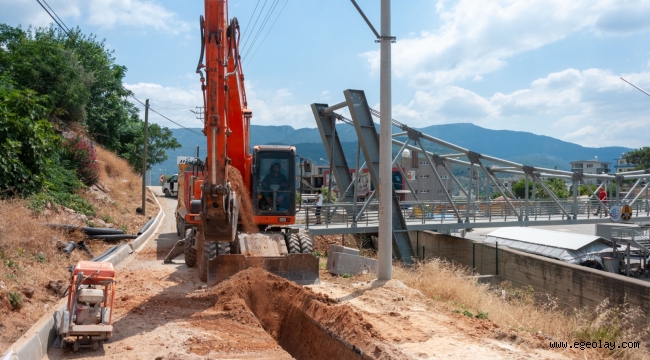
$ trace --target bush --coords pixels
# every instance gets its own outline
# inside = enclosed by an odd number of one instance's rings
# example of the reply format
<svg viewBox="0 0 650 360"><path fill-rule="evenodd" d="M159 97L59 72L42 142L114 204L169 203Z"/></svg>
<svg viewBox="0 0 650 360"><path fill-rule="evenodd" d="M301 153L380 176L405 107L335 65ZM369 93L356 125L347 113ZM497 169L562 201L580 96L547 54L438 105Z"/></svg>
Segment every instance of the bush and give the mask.
<svg viewBox="0 0 650 360"><path fill-rule="evenodd" d="M92 204L80 196L76 194L77 190L85 186L77 178L76 169L70 169L71 166L69 161L62 160L55 156L53 160L53 164L47 171L47 180L44 185L43 191L29 197L28 207L40 214L47 206L48 202L53 205L61 205L86 215L94 215L95 211Z"/></svg>
<svg viewBox="0 0 650 360"><path fill-rule="evenodd" d="M16 292L10 292L9 295L9 301L12 306L14 310L18 310L22 308L23 305L22 300L20 293Z"/></svg>
<svg viewBox="0 0 650 360"><path fill-rule="evenodd" d="M30 194L41 189L44 179L44 172L50 164L49 158L59 143L59 138L54 132L53 126L45 119L47 111L42 104L47 100L30 90L20 90L12 89L8 83L0 75L0 154L0 193L4 197L17 194Z"/></svg>
<svg viewBox="0 0 650 360"><path fill-rule="evenodd" d="M98 168L95 150L91 142L78 136L73 139L66 140L63 145L62 156L63 160L69 161L72 167L75 168L81 182L88 186L95 184L98 180Z"/></svg>

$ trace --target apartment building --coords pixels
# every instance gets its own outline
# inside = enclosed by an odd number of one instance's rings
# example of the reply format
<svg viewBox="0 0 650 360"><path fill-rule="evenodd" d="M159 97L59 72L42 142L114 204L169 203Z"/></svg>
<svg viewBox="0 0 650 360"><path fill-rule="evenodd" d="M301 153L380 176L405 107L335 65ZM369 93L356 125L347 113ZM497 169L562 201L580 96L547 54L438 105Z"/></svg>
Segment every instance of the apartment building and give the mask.
<svg viewBox="0 0 650 360"><path fill-rule="evenodd" d="M400 164L406 175L406 181L413 189L417 196L418 200L428 201L435 200L446 200L443 187L437 179L432 167L427 158L417 152L412 152L406 148L402 154L402 158ZM440 175L443 186L452 197L452 180L450 174L441 166L437 166L436 169ZM405 195L404 201L414 201L415 197L410 192L408 186L405 185L403 191ZM445 161L446 169L451 169L451 162Z"/></svg>
<svg viewBox="0 0 650 360"><path fill-rule="evenodd" d="M593 160L582 160L570 162L571 167L571 171L575 172L579 172L585 174L607 174L611 173L610 163L608 162L599 161L596 156ZM596 184L599 182L595 179L589 178L585 178L584 181L588 184Z"/></svg>

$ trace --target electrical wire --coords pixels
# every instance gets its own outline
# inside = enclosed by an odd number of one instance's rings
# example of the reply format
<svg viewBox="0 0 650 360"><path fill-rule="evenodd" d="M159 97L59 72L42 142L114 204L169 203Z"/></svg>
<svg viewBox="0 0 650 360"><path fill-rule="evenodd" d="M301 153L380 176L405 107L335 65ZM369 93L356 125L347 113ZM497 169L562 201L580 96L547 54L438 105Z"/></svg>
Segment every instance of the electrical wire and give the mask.
<svg viewBox="0 0 650 360"><path fill-rule="evenodd" d="M246 53L252 49L255 45L259 36L262 32L267 24L268 20L274 11L278 4L279 0L273 0L271 7L268 12L267 12L261 25L258 29L256 34L253 40L249 45L244 51L244 53Z"/></svg>
<svg viewBox="0 0 650 360"><path fill-rule="evenodd" d="M159 115L165 119L179 126L180 127L196 134L203 135L199 133L176 122L170 119L164 115L158 112L149 105L149 110ZM146 107L146 104L139 100L135 95L131 95L135 100Z"/></svg>
<svg viewBox="0 0 650 360"><path fill-rule="evenodd" d="M257 0L257 2L253 12L252 12L249 20L247 24L247 26L244 30L242 34L242 37L244 37L248 28L248 24L250 24L254 15L259 4L260 0Z"/></svg>
<svg viewBox="0 0 650 360"><path fill-rule="evenodd" d="M253 53L250 58L247 59L247 64L251 64L250 63L253 59L255 55L264 42L267 36L269 35L273 28L275 24L281 15L283 11L287 4L288 4L289 0L286 0L286 1L282 8L275 19L273 23L267 32L262 40Z"/></svg>
<svg viewBox="0 0 650 360"><path fill-rule="evenodd" d="M265 7L268 0L265 0L265 1L262 8L255 21L255 22L252 27L251 33L253 32L258 21ZM248 41L248 38L245 38L241 48L243 49L246 45Z"/></svg>

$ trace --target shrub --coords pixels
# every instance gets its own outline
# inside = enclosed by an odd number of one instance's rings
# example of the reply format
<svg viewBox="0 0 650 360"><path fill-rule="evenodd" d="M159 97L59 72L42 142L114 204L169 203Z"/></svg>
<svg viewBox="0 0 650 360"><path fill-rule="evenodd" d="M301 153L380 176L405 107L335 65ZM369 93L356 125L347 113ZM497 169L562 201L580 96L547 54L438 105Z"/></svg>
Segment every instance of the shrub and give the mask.
<svg viewBox="0 0 650 360"><path fill-rule="evenodd" d="M75 168L81 182L88 186L95 184L98 180L98 168L95 150L91 142L78 136L73 139L66 140L63 145L62 158L70 163L73 168Z"/></svg>
<svg viewBox="0 0 650 360"><path fill-rule="evenodd" d="M16 292L10 292L9 295L9 301L12 306L14 310L18 310L22 308L23 305L22 300L20 293Z"/></svg>

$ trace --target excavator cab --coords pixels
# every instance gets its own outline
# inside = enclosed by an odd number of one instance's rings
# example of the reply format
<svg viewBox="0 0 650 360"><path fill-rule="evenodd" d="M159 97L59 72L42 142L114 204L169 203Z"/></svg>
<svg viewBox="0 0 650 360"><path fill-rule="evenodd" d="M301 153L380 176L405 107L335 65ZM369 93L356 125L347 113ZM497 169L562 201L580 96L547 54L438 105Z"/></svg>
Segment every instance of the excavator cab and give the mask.
<svg viewBox="0 0 650 360"><path fill-rule="evenodd" d="M295 148L290 146L264 145L266 146L255 146L253 150L252 188L252 197L256 223L260 225L288 225L294 223L296 210L295 197Z"/></svg>

